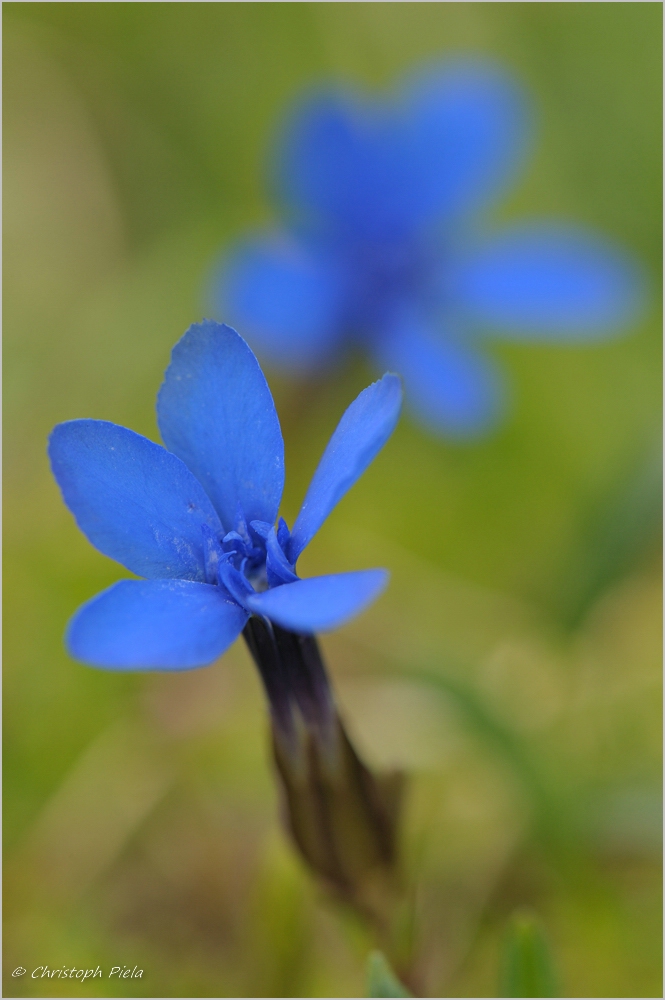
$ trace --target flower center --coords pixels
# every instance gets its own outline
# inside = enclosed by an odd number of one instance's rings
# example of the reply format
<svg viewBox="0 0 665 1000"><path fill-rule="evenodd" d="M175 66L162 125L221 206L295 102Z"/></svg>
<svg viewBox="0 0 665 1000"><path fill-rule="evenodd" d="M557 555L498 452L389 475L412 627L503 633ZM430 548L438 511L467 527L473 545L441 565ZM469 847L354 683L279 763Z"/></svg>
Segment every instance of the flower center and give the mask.
<svg viewBox="0 0 665 1000"><path fill-rule="evenodd" d="M286 583L294 582L297 577L284 552L290 536L286 523L281 518L277 530L267 522L254 521L248 526L243 516L239 513L236 519L236 528L219 539L207 526L203 526L206 582L213 585L221 585L242 604L243 593L259 592Z"/></svg>
<svg viewBox="0 0 665 1000"><path fill-rule="evenodd" d="M418 296L428 283L431 270L431 256L424 247L410 240L376 241L362 241L348 248L346 256L351 285L349 325L355 330L375 333L382 329L403 304Z"/></svg>

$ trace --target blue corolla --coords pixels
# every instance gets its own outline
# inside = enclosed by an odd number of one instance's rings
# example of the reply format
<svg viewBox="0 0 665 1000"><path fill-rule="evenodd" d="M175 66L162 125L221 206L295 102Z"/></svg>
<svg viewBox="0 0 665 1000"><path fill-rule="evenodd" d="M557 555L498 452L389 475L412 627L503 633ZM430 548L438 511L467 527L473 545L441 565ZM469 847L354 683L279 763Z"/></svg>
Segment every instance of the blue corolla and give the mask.
<svg viewBox="0 0 665 1000"><path fill-rule="evenodd" d="M261 358L296 374L323 370L351 344L361 344L379 368L402 373L410 409L431 430L453 437L468 437L485 431L500 415L505 397L504 379L497 363L483 348L485 338L587 342L623 329L634 317L641 297L638 271L625 254L585 227L535 220L494 230L478 226L479 211L516 179L529 151L529 118L522 90L500 70L486 63L461 62L431 67L410 77L388 99L372 99L348 90L322 91L300 103L283 126L271 182L285 222L283 229L251 238L228 253L214 283L214 305L242 329Z"/></svg>
<svg viewBox="0 0 665 1000"><path fill-rule="evenodd" d="M388 374L364 390L345 412L321 459L292 530L277 516L284 483L284 447L275 405L259 364L244 340L230 327L208 320L192 326L176 345L157 400L158 421L165 448L128 429L106 421L82 419L62 423L53 430L49 444L50 462L64 499L85 535L100 550L145 580L121 580L83 605L69 624L67 642L73 657L108 669L183 670L211 663L231 644L253 615L299 636L334 628L366 607L385 588L387 572L376 569L299 580L296 561L338 501L356 481L392 433L400 411L402 391L399 377Z"/></svg>

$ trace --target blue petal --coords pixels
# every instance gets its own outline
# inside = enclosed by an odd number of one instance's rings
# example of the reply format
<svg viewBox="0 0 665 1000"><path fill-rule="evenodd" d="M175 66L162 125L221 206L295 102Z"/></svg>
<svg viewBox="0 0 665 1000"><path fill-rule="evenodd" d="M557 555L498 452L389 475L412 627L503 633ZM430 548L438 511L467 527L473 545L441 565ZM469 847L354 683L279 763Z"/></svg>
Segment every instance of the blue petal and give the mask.
<svg viewBox="0 0 665 1000"><path fill-rule="evenodd" d="M203 530L204 544L205 578L205 583L216 585L220 582L220 566L230 557L224 552L218 536L211 531L205 526Z"/></svg>
<svg viewBox="0 0 665 1000"><path fill-rule="evenodd" d="M411 195L414 199L414 211L426 217L429 212L441 215L458 214L472 203L485 200L515 175L529 147L529 118L524 93L515 80L492 63L468 60L433 66L413 76L403 87L400 97L405 121L404 142L410 150L412 178Z"/></svg>
<svg viewBox="0 0 665 1000"><path fill-rule="evenodd" d="M398 375L386 374L383 378L366 388L347 409L331 438L312 480L293 528L286 555L292 566L333 508L363 473L390 436L398 420L402 399L402 387Z"/></svg>
<svg viewBox="0 0 665 1000"><path fill-rule="evenodd" d="M122 670L183 670L206 665L221 655L240 633L248 616L236 603L226 598L219 588L205 584L176 580L125 581L118 582L83 605L72 618L67 632L67 644L72 657L99 667Z"/></svg>
<svg viewBox="0 0 665 1000"><path fill-rule="evenodd" d="M49 440L49 455L53 471L65 501L85 535L102 552L141 576L205 580L204 529L220 534L221 525L209 499L200 484L179 458L135 432L106 421L80 419L56 425Z"/></svg>
<svg viewBox="0 0 665 1000"><path fill-rule="evenodd" d="M504 389L502 379L495 365L482 354L450 338L438 336L415 319L405 319L375 345L380 365L387 365L401 372L404 382L407 405L418 420L435 433L455 438L469 438L486 431L496 420L504 404Z"/></svg>
<svg viewBox="0 0 665 1000"><path fill-rule="evenodd" d="M340 275L329 259L286 237L252 242L241 247L224 260L214 291L216 309L242 331L259 355L275 365L297 372L304 372L324 365L335 351L341 336L341 315L344 291Z"/></svg>
<svg viewBox="0 0 665 1000"><path fill-rule="evenodd" d="M407 80L393 100L371 101L345 91L319 93L296 107L284 129L276 166L278 191L288 204L307 218L323 222L330 231L359 239L393 239L467 207L472 201L487 197L511 176L524 156L528 131L522 92L514 82L491 64L467 62L435 67Z"/></svg>
<svg viewBox="0 0 665 1000"><path fill-rule="evenodd" d="M635 266L626 256L599 237L572 227L541 224L513 229L493 239L459 268L453 280L452 289L472 320L507 336L541 339L595 339L617 330L636 317L642 298L641 282Z"/></svg>
<svg viewBox="0 0 665 1000"><path fill-rule="evenodd" d="M284 628L298 633L309 633L334 629L358 614L377 598L387 585L389 575L385 570L375 569L364 571L311 578L280 586L249 597L246 603L256 614L264 616Z"/></svg>
<svg viewBox="0 0 665 1000"><path fill-rule="evenodd" d="M210 320L192 326L175 346L157 401L158 422L162 436L168 448L181 458L202 484L219 515L226 531L236 528L240 512L247 523L255 519L273 523L277 514L284 484L284 452L280 426L270 391L256 359L244 340L231 328Z"/></svg>
<svg viewBox="0 0 665 1000"><path fill-rule="evenodd" d="M294 211L304 213L305 218L324 222L332 231L367 233L381 228L387 221L380 216L391 208L382 185L390 160L377 109L348 92L331 91L318 93L295 107L284 128L277 154L275 173L278 193Z"/></svg>

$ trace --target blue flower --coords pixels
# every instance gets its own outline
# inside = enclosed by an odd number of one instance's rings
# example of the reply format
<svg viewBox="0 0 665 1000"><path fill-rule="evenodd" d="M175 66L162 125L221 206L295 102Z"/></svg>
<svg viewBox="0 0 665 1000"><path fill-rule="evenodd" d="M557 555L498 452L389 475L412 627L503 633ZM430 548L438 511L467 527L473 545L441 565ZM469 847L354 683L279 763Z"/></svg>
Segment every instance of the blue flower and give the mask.
<svg viewBox="0 0 665 1000"><path fill-rule="evenodd" d="M293 633L307 634L336 627L366 607L386 586L387 572L377 569L300 580L295 570L298 558L336 504L357 480L390 436L398 418L402 395L399 377L388 374L364 390L345 412L321 459L292 530L277 516L284 483L284 448L279 422L270 391L258 363L245 341L232 328L207 320L190 328L174 349L157 402L158 424L167 449L130 430L106 421L79 419L57 425L49 441L50 462L64 499L85 535L101 551L146 580L120 580L82 606L70 622L66 641L73 657L109 669L183 670L211 663L235 640L253 614Z"/></svg>
<svg viewBox="0 0 665 1000"><path fill-rule="evenodd" d="M478 213L515 178L528 153L529 119L520 89L495 68L483 64L461 63L432 68L408 79L388 101L371 100L348 91L321 92L297 107L283 129L274 171L274 190L285 212L285 229L248 240L227 257L214 285L215 304L245 331L257 352L271 363L302 374L325 367L352 342L361 344L381 368L401 372L412 412L434 431L462 438L481 432L498 419L505 397L504 377L495 361L483 349L483 337L579 342L591 341L621 329L634 317L641 296L637 270L620 250L583 228L539 220L484 234L476 222Z"/></svg>

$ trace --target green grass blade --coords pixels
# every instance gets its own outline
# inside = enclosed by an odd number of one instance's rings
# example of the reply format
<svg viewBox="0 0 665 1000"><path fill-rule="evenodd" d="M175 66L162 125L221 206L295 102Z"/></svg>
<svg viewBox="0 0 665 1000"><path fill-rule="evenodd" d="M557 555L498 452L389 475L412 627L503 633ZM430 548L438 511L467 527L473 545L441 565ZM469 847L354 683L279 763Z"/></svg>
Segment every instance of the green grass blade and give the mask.
<svg viewBox="0 0 665 1000"><path fill-rule="evenodd" d="M375 998L403 998L412 996L394 974L385 956L380 951L374 951L369 955L367 967L367 996Z"/></svg>
<svg viewBox="0 0 665 1000"><path fill-rule="evenodd" d="M640 457L640 461L623 470L607 492L586 515L578 529L578 537L561 579L556 581L559 596L555 601L561 623L570 631L579 627L596 601L624 576L630 573L651 552L659 552L663 513L662 468L662 444L660 440Z"/></svg>
<svg viewBox="0 0 665 1000"><path fill-rule="evenodd" d="M549 947L543 932L537 919L526 911L513 915L505 938L501 960L499 997L558 997L555 971Z"/></svg>

